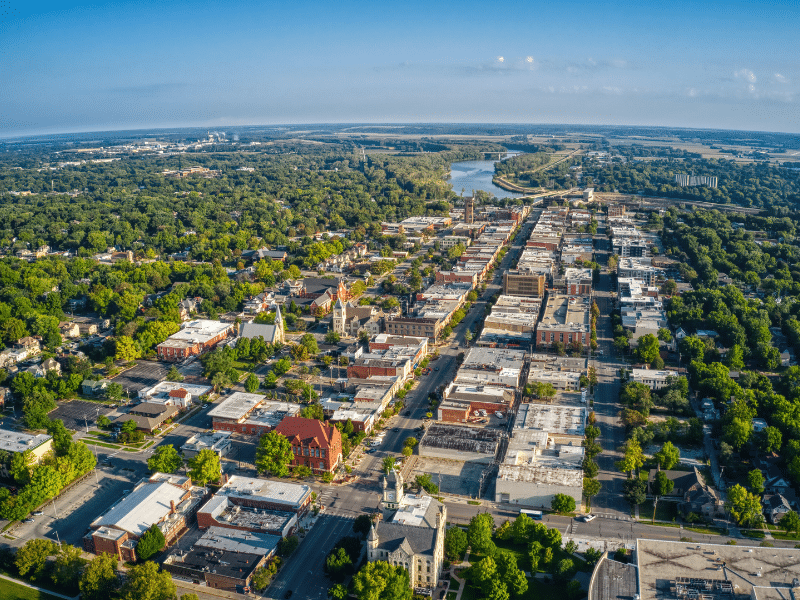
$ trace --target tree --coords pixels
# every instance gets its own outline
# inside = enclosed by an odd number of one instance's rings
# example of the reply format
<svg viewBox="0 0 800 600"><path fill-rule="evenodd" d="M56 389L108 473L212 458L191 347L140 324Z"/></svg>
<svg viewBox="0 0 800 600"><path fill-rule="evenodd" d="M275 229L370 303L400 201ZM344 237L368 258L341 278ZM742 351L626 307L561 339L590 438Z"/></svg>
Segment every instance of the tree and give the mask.
<svg viewBox="0 0 800 600"><path fill-rule="evenodd" d="M557 582L565 582L572 578L575 568L573 560L569 559L562 559L556 564L553 575Z"/></svg>
<svg viewBox="0 0 800 600"><path fill-rule="evenodd" d="M497 579L497 566L493 556L487 556L474 564L470 569L471 579L474 584L482 591L484 595L488 595L492 587L492 583Z"/></svg>
<svg viewBox="0 0 800 600"><path fill-rule="evenodd" d="M625 481L623 485L625 499L632 505L639 505L645 502L646 498L646 482L638 477L636 478L630 478Z"/></svg>
<svg viewBox="0 0 800 600"><path fill-rule="evenodd" d="M351 586L354 594L358 600L378 600L382 599L403 600L411 600L412 593L408 571L400 566L393 566L384 561L367 562L353 578Z"/></svg>
<svg viewBox="0 0 800 600"><path fill-rule="evenodd" d="M495 546L492 540L492 534L494 526L494 521L492 515L488 513L480 513L471 518L467 531L467 536L469 544L473 551L480 554L489 555L494 552Z"/></svg>
<svg viewBox="0 0 800 600"><path fill-rule="evenodd" d="M602 555L601 551L591 547L589 547L584 554L586 561L589 566L592 566L598 562Z"/></svg>
<svg viewBox="0 0 800 600"><path fill-rule="evenodd" d="M674 482L662 471L658 471L652 483L653 503L653 513L652 522L654 522L658 500L661 497L671 493L674 488Z"/></svg>
<svg viewBox="0 0 800 600"><path fill-rule="evenodd" d="M384 473L389 473L394 467L396 462L395 458L391 456L387 456L382 459L382 469Z"/></svg>
<svg viewBox="0 0 800 600"><path fill-rule="evenodd" d="M58 549L51 578L54 583L59 586L69 588L73 588L78 584L85 561L81 556L82 550L74 546L67 544L62 544Z"/></svg>
<svg viewBox="0 0 800 600"><path fill-rule="evenodd" d="M333 600L345 600L349 595L348 588L341 584L336 584L330 588L329 587L328 593L329 597L333 598Z"/></svg>
<svg viewBox="0 0 800 600"><path fill-rule="evenodd" d="M759 497L748 491L737 483L728 490L727 508L738 524L753 527L761 524L763 519L761 504Z"/></svg>
<svg viewBox="0 0 800 600"><path fill-rule="evenodd" d="M260 381L258 377L255 373L250 373L245 382L245 388L248 393L255 393L258 389L260 385Z"/></svg>
<svg viewBox="0 0 800 600"><path fill-rule="evenodd" d="M175 365L172 365L167 375L167 380L173 382L184 382L184 376L180 373Z"/></svg>
<svg viewBox="0 0 800 600"><path fill-rule="evenodd" d="M462 559L467 548L468 544L467 534L459 527L455 526L447 530L445 537L445 552L449 559L454 562L459 561Z"/></svg>
<svg viewBox="0 0 800 600"><path fill-rule="evenodd" d="M659 340L654 334L645 334L639 338L636 353L637 358L643 363L651 364L659 355Z"/></svg>
<svg viewBox="0 0 800 600"><path fill-rule="evenodd" d="M332 580L341 582L353 571L353 563L351 558L343 546L334 549L327 555L324 567L326 573Z"/></svg>
<svg viewBox="0 0 800 600"><path fill-rule="evenodd" d="M207 448L202 450L188 461L189 470L188 474L191 479L201 482L204 487L208 481L217 481L221 476L220 456L212 449Z"/></svg>
<svg viewBox="0 0 800 600"><path fill-rule="evenodd" d="M176 587L169 573L165 571L159 572L158 564L148 561L132 567L128 570L126 581L121 590L121 600L173 600L176 596Z"/></svg>
<svg viewBox="0 0 800 600"><path fill-rule="evenodd" d="M324 420L324 414L323 409L321 404L317 403L313 403L304 407L299 413L300 417L311 419L316 419L322 421Z"/></svg>
<svg viewBox="0 0 800 600"><path fill-rule="evenodd" d="M32 539L19 548L16 553L15 564L19 573L23 577L27 575L33 581L37 580L44 570L49 556L57 554L57 546L55 542L44 539Z"/></svg>
<svg viewBox="0 0 800 600"><path fill-rule="evenodd" d="M165 547L166 543L165 537L156 524L153 524L140 538L136 546L136 551L137 557L141 560L147 560Z"/></svg>
<svg viewBox="0 0 800 600"><path fill-rule="evenodd" d="M118 560L116 555L104 553L97 556L91 560L82 573L79 586L82 596L85 600L106 600L111 597L116 590L118 581L116 570Z"/></svg>
<svg viewBox="0 0 800 600"><path fill-rule="evenodd" d="M122 397L123 391L121 384L112 382L107 385L104 391L107 399L113 402L119 402Z"/></svg>
<svg viewBox="0 0 800 600"><path fill-rule="evenodd" d="M534 524L532 519L526 513L520 513L515 519L513 524L511 527L511 535L513 538L515 544L522 544L528 541L532 529Z"/></svg>
<svg viewBox="0 0 800 600"><path fill-rule="evenodd" d="M116 341L115 359L118 360L128 362L135 360L141 356L141 351L135 340L127 336L118 336L115 341Z"/></svg>
<svg viewBox="0 0 800 600"><path fill-rule="evenodd" d="M148 467L151 471L165 473L174 473L182 466L183 460L177 450L171 445L163 445L156 448L153 454L147 461Z"/></svg>
<svg viewBox="0 0 800 600"><path fill-rule="evenodd" d="M319 353L319 349L315 338L312 334L308 333L303 335L300 339L299 343L306 349L309 355L315 355Z"/></svg>
<svg viewBox="0 0 800 600"><path fill-rule="evenodd" d="M362 537L366 538L370 530L372 523L370 516L365 514L362 514L357 517L354 522L353 527L353 531L356 533L361 534Z"/></svg>
<svg viewBox="0 0 800 600"><path fill-rule="evenodd" d="M748 474L748 486L753 494L759 495L763 494L764 490L764 485L765 481L764 477L762 473L759 469L752 469Z"/></svg>
<svg viewBox="0 0 800 600"><path fill-rule="evenodd" d="M769 426L757 434L756 441L758 446L763 452L768 453L776 452L780 450L782 445L782 435L780 430L775 427Z"/></svg>
<svg viewBox="0 0 800 600"><path fill-rule="evenodd" d="M680 452L678 448L673 445L671 441L666 441L662 447L654 456L661 469L670 470L678 464L680 460Z"/></svg>
<svg viewBox="0 0 800 600"><path fill-rule="evenodd" d="M192 593L189 593L181 595L180 600L199 600L199 598L196 594Z"/></svg>
<svg viewBox="0 0 800 600"><path fill-rule="evenodd" d="M288 475L289 471L288 466L291 462L294 456L291 444L287 438L276 432L272 431L262 436L257 447L255 464L259 472L268 472L277 477L284 477Z"/></svg>
<svg viewBox="0 0 800 600"><path fill-rule="evenodd" d="M635 439L630 439L626 444L623 459L615 463L619 471L626 473L631 477L644 463L644 455L640 445Z"/></svg>
<svg viewBox="0 0 800 600"><path fill-rule="evenodd" d="M669 329L665 328L659 328L657 336L659 341L664 341L662 342L669 343L672 339L672 335Z"/></svg>
<svg viewBox="0 0 800 600"><path fill-rule="evenodd" d="M800 535L800 515L794 511L787 511L781 518L779 522L780 527L789 533L793 532L796 534Z"/></svg>
<svg viewBox="0 0 800 600"><path fill-rule="evenodd" d="M574 498L565 494L558 493L560 494L555 494L551 502L551 508L555 511L561 513L570 513L575 511L576 507L576 503Z"/></svg>
<svg viewBox="0 0 800 600"><path fill-rule="evenodd" d="M340 340L340 334L330 329L326 334L324 339L327 344L337 344Z"/></svg>
<svg viewBox="0 0 800 600"><path fill-rule="evenodd" d="M218 393L223 389L231 385L231 380L227 373L221 372L217 372L212 376L211 382L215 392Z"/></svg>
<svg viewBox="0 0 800 600"><path fill-rule="evenodd" d="M589 502L591 502L591 498L597 495L601 490L601 483L597 480L584 477L583 482L583 493Z"/></svg>

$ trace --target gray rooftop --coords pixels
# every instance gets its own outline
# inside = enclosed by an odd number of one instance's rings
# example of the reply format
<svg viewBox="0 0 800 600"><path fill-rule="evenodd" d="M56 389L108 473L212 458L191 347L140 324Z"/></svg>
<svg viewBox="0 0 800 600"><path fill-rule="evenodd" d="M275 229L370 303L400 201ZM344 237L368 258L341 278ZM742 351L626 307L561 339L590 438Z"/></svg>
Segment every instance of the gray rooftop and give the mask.
<svg viewBox="0 0 800 600"><path fill-rule="evenodd" d="M53 438L51 436L43 434L32 435L0 428L0 449L4 451L17 453L35 449Z"/></svg>
<svg viewBox="0 0 800 600"><path fill-rule="evenodd" d="M202 537L195 543L195 547L199 547L236 552L266 555L272 554L281 538L277 536L268 534L243 531L219 527L210 527Z"/></svg>

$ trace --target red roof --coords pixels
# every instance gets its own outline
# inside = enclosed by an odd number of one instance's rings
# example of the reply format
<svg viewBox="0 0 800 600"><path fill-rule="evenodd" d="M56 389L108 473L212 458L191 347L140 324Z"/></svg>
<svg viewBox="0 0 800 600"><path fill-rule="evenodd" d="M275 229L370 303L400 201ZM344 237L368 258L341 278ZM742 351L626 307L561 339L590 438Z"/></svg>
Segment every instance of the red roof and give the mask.
<svg viewBox="0 0 800 600"><path fill-rule="evenodd" d="M189 394L186 390L182 388L177 388L179 389L171 390L169 393L169 397L180 398L184 398Z"/></svg>
<svg viewBox="0 0 800 600"><path fill-rule="evenodd" d="M297 440L300 443L304 442L308 444L314 439L321 448L329 448L332 442L336 437L341 435L339 431L334 427L327 426L317 419L287 416L281 422L274 430L284 436L291 441Z"/></svg>

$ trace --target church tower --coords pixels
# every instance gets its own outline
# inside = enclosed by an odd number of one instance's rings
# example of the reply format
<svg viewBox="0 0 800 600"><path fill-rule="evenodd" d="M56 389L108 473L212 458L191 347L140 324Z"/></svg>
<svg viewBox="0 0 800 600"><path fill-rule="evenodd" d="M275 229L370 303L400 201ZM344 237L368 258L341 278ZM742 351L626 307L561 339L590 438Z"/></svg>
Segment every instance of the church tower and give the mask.
<svg viewBox="0 0 800 600"><path fill-rule="evenodd" d="M333 319L332 323L333 331L341 336L345 336L346 334L345 328L346 320L346 306L342 301L341 297L339 297L333 309Z"/></svg>
<svg viewBox="0 0 800 600"><path fill-rule="evenodd" d="M397 509L404 496L403 481L402 475L396 470L392 469L389 473L384 475L382 483L383 491L383 496L382 501L386 509Z"/></svg>
<svg viewBox="0 0 800 600"><path fill-rule="evenodd" d="M279 304L276 309L275 322L275 334L274 338L275 342L285 343L285 336L284 323Z"/></svg>
<svg viewBox="0 0 800 600"><path fill-rule="evenodd" d="M475 201L474 192L473 190L473 195L464 199L465 207L464 220L466 224L470 224L474 223L474 205Z"/></svg>

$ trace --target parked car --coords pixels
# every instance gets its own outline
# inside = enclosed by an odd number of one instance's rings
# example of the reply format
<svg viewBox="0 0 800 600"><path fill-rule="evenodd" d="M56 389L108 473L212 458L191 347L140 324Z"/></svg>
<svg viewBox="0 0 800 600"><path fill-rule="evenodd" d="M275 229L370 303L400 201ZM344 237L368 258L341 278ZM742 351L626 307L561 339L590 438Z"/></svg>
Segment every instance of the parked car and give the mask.
<svg viewBox="0 0 800 600"><path fill-rule="evenodd" d="M32 518L27 518L22 521L22 522L27 524L28 523L33 523L36 521Z"/></svg>
<svg viewBox="0 0 800 600"><path fill-rule="evenodd" d="M595 519L596 517L596 515L590 514L583 516L583 521L585 522L589 522Z"/></svg>
<svg viewBox="0 0 800 600"><path fill-rule="evenodd" d="M32 512L33 517L34 516L41 516L44 514L43 511L39 510Z"/></svg>

